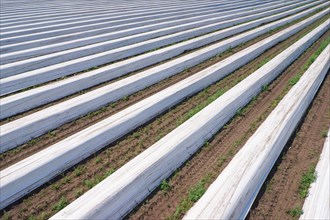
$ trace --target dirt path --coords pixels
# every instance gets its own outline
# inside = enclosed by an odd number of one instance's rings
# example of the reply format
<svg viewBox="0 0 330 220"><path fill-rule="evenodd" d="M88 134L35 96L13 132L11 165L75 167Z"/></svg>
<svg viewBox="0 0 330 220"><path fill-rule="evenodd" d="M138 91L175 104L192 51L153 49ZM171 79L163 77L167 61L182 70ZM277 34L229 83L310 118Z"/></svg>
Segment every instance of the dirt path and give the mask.
<svg viewBox="0 0 330 220"><path fill-rule="evenodd" d="M187 163L169 180L170 189L167 193L160 189L147 199L147 201L135 210L129 217L131 219L178 219L182 217L185 212L186 206L183 201L187 198L191 189L203 180L208 179L205 188L207 188L224 168L230 160L254 132L275 106L273 104L279 97L283 97L283 91L291 78L299 71L301 67L315 51L326 36L330 36L329 32L319 40L302 56L292 65L277 79L269 86L269 92L263 92L252 105L248 107L243 117L238 117L228 124L226 129L220 131L210 143L199 152ZM319 137L319 133L316 132L315 137ZM277 219L282 219L280 215ZM282 199L277 200L282 202Z"/></svg>
<svg viewBox="0 0 330 220"><path fill-rule="evenodd" d="M7 209L5 215L13 219L23 219L35 217L42 219L49 217L63 207L73 201L85 192L128 161L140 153L176 127L183 120L192 108L205 105L206 100L211 96L215 94L221 89L229 89L258 68L258 67L265 59L269 59L300 38L300 36L310 30L322 21L319 22L278 45L270 49L265 53L250 63L229 76L187 100L151 122L147 125L140 128L136 131L104 149L93 156L80 163L77 167L66 172L51 182L36 190L23 199L17 202ZM228 146L219 148L216 154L221 155L237 140L237 136L229 136L225 142L221 140L221 145ZM228 126L228 129L238 129L235 127L241 127L242 122L238 121L233 124ZM216 161L218 160L211 151L209 157ZM220 57L209 61L209 65L216 62ZM249 117L250 122L255 119L255 113ZM205 173L204 168L198 172L200 176ZM131 99L126 100L122 100L124 108L125 102L129 102ZM26 154L16 158L16 160L22 159ZM202 162L197 163L194 167L198 168ZM203 67L199 65L194 71ZM95 115L94 117L107 117L105 116ZM186 181L190 181L188 175ZM232 53L238 52L233 49ZM168 84L172 83L169 78ZM148 92L153 93L154 89ZM13 160L6 165L13 163ZM230 153L234 155L234 150ZM201 166L207 169L209 167ZM258 112L262 111L257 108ZM245 132L244 130L237 133Z"/></svg>
<svg viewBox="0 0 330 220"><path fill-rule="evenodd" d="M298 219L300 215L294 216L286 212L294 209L301 210L304 200L299 194L298 190L301 177L309 168L316 165L323 147L325 139L322 135L322 132L327 131L330 125L330 77L328 72L327 77L316 97L312 103L310 108L305 118L301 123L290 143L286 145L285 150L275 165L270 176L269 176L252 208L248 219Z"/></svg>

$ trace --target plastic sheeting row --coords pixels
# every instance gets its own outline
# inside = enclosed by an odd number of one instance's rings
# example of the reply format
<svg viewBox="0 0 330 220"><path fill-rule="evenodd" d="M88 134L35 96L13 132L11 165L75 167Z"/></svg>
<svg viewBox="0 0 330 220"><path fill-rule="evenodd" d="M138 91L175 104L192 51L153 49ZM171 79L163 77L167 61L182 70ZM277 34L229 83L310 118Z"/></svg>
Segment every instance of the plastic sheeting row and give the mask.
<svg viewBox="0 0 330 220"><path fill-rule="evenodd" d="M277 76L306 49L324 33L328 29L329 21L328 20L296 43L277 56L233 88L220 97L200 112L150 147L86 193L54 216L50 219L121 219L155 189L161 182L161 181L169 176L192 155L228 121L237 111L237 110L245 105L256 95L261 91L263 85L267 85L270 82ZM236 173L226 180L235 180ZM229 219L234 218L237 216L227 216L223 219ZM202 219L212 219L209 215ZM239 167L243 171L245 166L240 165ZM194 216L188 216L189 219L195 219ZM232 191L225 190L226 193L231 193ZM237 185L230 184L231 188ZM226 205L232 204L227 201ZM319 80L319 85L323 81ZM210 205L206 207L214 207ZM295 94L295 97L300 97Z"/></svg>
<svg viewBox="0 0 330 220"><path fill-rule="evenodd" d="M48 131L54 129L60 125L79 117L110 102L114 101L157 82L178 72L184 70L184 68L195 65L202 61L223 51L230 47L254 38L259 35L277 27L284 22L289 20L286 19L276 22L242 34L223 42L212 45L201 50L165 64L146 71L105 87L98 89L42 110L1 126L0 153L13 148L27 141L32 138L43 134ZM240 66L254 58L254 53L260 54L268 48L283 40L302 29L326 14L329 10L319 12L319 13L273 36L262 41L255 47L251 49L251 54L246 54L247 50L242 51L245 57L243 60L239 55L232 56L237 60L242 59L235 67ZM183 61L187 65L182 65ZM261 44L265 41L265 45ZM128 82L130 85L128 88Z"/></svg>
<svg viewBox="0 0 330 220"><path fill-rule="evenodd" d="M294 130L297 126L315 95L329 70L330 64L329 60L330 50L330 44L313 63L297 83L282 100L232 160L201 198L186 215L183 219L244 219L248 213L261 187ZM321 202L318 205L323 212L319 213L321 215L329 213L329 202L327 206ZM328 193L329 187L325 191L320 194L320 201L329 201ZM326 213L323 209L327 209ZM330 21L327 21L328 26Z"/></svg>
<svg viewBox="0 0 330 220"><path fill-rule="evenodd" d="M285 39L295 33L306 25L309 21L303 21L261 41L226 59L198 73L167 88L152 96L133 105L114 115L55 144L50 147L27 158L1 171L1 191L3 192L1 198L1 208L5 207L22 196L46 182L64 170L72 166L120 137L130 131L154 117L182 100L186 97L193 94L211 84L215 82L256 57L260 54L280 41ZM328 28L326 23L313 32L315 36L310 39L316 38ZM237 101L233 105L240 107L240 104L245 103L249 100L244 96ZM226 108L228 115L224 118L229 119L233 113L231 108ZM260 87L254 87L258 90ZM244 94L249 95L246 91Z"/></svg>
<svg viewBox="0 0 330 220"><path fill-rule="evenodd" d="M313 11L330 4L330 3L325 3L301 12L307 5L274 15L266 17L225 29L199 37L162 49L122 61L102 68L65 79L33 89L0 99L0 120L31 109L67 96L72 94L99 84L116 77L124 75L131 71L135 71L144 67L148 66L175 56L185 51L194 49L220 40L224 38L256 27L266 22L269 22L289 15L293 15L288 17L256 29L252 34L251 30L241 41L235 41L241 43L270 29L293 21L307 15ZM204 60L221 52L216 46L211 46L204 50L199 50L190 54L158 66L160 70L172 68L171 75L178 72L190 67L195 64ZM120 57L122 52L127 52L126 47L116 50L113 55ZM163 73L157 75L162 79L170 75ZM177 37L177 33L172 36L161 37L165 39L171 37ZM233 41L227 48L236 46ZM145 44L138 43L136 47L143 47ZM149 71L143 71L146 77ZM194 63L190 60L196 60ZM177 66L175 70L172 67ZM130 93L126 93L123 97ZM109 102L114 100L107 100Z"/></svg>

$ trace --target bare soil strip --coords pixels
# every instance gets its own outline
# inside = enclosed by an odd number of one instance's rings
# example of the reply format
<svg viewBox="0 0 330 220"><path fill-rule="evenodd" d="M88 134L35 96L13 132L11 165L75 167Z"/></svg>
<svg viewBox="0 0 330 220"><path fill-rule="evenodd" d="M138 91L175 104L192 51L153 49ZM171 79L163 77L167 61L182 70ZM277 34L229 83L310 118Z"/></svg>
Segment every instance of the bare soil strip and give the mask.
<svg viewBox="0 0 330 220"><path fill-rule="evenodd" d="M103 119L108 117L129 106L183 79L190 76L223 59L277 32L284 29L284 26L272 32L268 33L237 47L223 53L219 56L208 60L186 71L180 73L148 88L134 94L100 109L72 122L66 124L46 134L32 140L27 143L22 145L17 148L7 152L0 154L0 169L3 169L53 144L81 130L98 122ZM324 21L328 16L315 23ZM291 23L289 24L291 25L297 22Z"/></svg>
<svg viewBox="0 0 330 220"><path fill-rule="evenodd" d="M261 190L249 214L248 219L298 219L305 199L299 194L299 187L302 176L310 169L316 166L324 144L325 138L323 134L328 128L330 124L330 77L328 72L327 77L316 97L313 101L305 117L285 148L281 156L276 163Z"/></svg>
<svg viewBox="0 0 330 220"><path fill-rule="evenodd" d="M147 125L140 128L135 132L123 138L116 143L109 146L94 156L87 159L54 180L14 204L1 214L4 218L8 216L12 219L19 219L33 217L43 219L49 217L74 200L103 179L117 169L168 133L189 117L191 109L201 108L207 104L207 100L213 96L219 96L224 91L232 87L240 81L250 74L267 61L283 50L323 21L318 21L316 23L269 50L249 64L243 67L231 75L222 80L187 100L151 122ZM229 125L227 129L235 129L235 132L241 125L241 121L235 122L234 120L233 125ZM182 74L188 74L206 67L206 63ZM226 146L230 146L238 140L236 136L232 135L231 142L223 142ZM121 100L121 109L125 107L127 102L133 103L135 99ZM207 62L208 66L216 62L224 57L219 57ZM173 78L165 81L169 84L173 84ZM236 48L229 52L236 53L240 48ZM255 119L255 113L250 116L251 121ZM221 148L218 153L223 154L225 148ZM271 92L266 94L273 94L277 89L271 89ZM202 169L201 172L195 173L200 175L205 174ZM259 106L255 108L259 113L261 109ZM186 181L194 183L193 178L191 182L188 177ZM150 90L148 94L152 94L154 91ZM103 117L96 114L94 117ZM231 154L234 155L234 150L231 150ZM216 162L218 158L213 157ZM286 81L291 77L287 76ZM299 70L300 65L296 66ZM9 162L6 166L13 163ZM234 126L235 123L240 126ZM181 196L177 197L178 201ZM206 169L210 168L207 165ZM205 158L212 158L208 156ZM102 112L101 115L106 113Z"/></svg>
<svg viewBox="0 0 330 220"><path fill-rule="evenodd" d="M321 43L325 38L330 36L329 31L324 35L307 51L295 62L263 92L245 108L213 138L213 140L206 144L204 148L193 156L191 160L184 165L176 174L169 179L168 183L164 185L169 185L165 191L163 186L162 186L131 214L128 218L133 219L177 219L182 218L185 213L194 203L190 200L194 200L193 196L198 196L202 194L224 168L231 159L245 143L258 127L276 106L276 105L288 91L287 86L291 79L295 76L313 53L317 50ZM256 219L277 219L282 219L282 216L257 216ZM269 206L265 213L274 207ZM322 139L320 148L322 148L323 141ZM277 200L282 204L282 199ZM271 195L277 194L272 192Z"/></svg>

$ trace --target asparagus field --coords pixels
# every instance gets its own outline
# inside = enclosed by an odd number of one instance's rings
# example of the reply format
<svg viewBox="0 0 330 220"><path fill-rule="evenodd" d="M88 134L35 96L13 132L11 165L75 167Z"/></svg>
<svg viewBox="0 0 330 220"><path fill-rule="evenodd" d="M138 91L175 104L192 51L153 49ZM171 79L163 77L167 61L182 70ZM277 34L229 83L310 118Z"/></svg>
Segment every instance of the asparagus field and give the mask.
<svg viewBox="0 0 330 220"><path fill-rule="evenodd" d="M36 0L1 0L1 33L0 46L0 219L4 219L210 219L330 219L329 146L330 112L330 2L323 0L187 0L181 1L111 0L58 0L54 1Z"/></svg>

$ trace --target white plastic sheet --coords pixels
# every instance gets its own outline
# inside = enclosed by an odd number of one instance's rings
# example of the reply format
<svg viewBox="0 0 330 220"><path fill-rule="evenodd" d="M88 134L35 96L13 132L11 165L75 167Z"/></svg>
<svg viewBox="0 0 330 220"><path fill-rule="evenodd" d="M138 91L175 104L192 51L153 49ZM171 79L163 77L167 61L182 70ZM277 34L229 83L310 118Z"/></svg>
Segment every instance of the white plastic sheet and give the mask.
<svg viewBox="0 0 330 220"><path fill-rule="evenodd" d="M177 128L122 167L112 175L90 190L54 216L51 219L120 219L130 211L155 189L159 184L173 172L193 154L235 114L237 110L245 105L260 91L262 86L268 83L284 70L290 63L310 45L322 35L328 28L329 20L321 25L301 40L293 48L289 48L286 52L277 56L280 57L257 71L251 75L183 124ZM229 183L230 189L226 188L225 193L230 193L234 191L236 184ZM235 180L239 173L232 172L230 178L227 174L226 179ZM237 216L215 216L219 219L236 219ZM206 207L210 212L214 206L206 201ZM202 219L210 219L213 215L204 215ZM187 217L187 219L194 219L199 216L192 215ZM240 169L244 171L245 167L239 164ZM231 203L227 201L226 205L230 207ZM216 185L219 189L224 186ZM214 194L210 193L208 194L214 197Z"/></svg>
<svg viewBox="0 0 330 220"><path fill-rule="evenodd" d="M330 219L330 164L329 166L330 160L330 153L329 155L330 148L330 144L329 140L330 136L330 131L329 129L319 161L316 167L316 175L317 177L316 182L312 183L309 190L309 194L304 203L303 208L303 213L300 218L302 220L319 219L321 220ZM330 48L328 47L329 51L328 55L330 58Z"/></svg>
<svg viewBox="0 0 330 220"><path fill-rule="evenodd" d="M214 82L215 82L251 60L258 55L278 42L287 38L313 21L315 17L308 20L303 21L261 41L230 57L158 93L129 107L122 111L57 143L46 149L33 155L6 169L1 172L1 186L2 196L0 197L1 209L49 180L64 170L68 168L102 148L138 126L149 120L182 100L189 95L199 91ZM244 84L241 89L245 89L246 91L233 92L235 95L229 95L237 98L233 105L225 109L226 114L221 117L222 122L226 122L236 111L240 107L248 102L261 88L257 86L259 82L252 81L254 90L246 90L251 88ZM314 37L315 38L320 34L326 30L326 25L323 25ZM221 121L217 123L211 120L206 122L219 126ZM201 141L200 135L194 137ZM183 158L176 162L181 164ZM201 128L196 125L199 133ZM212 133L207 132L206 137ZM279 71L280 67L275 70Z"/></svg>
<svg viewBox="0 0 330 220"><path fill-rule="evenodd" d="M294 87L288 93L247 142L213 183L199 201L189 210L183 219L244 219L246 216L261 187L289 138L304 114L325 77L330 65L329 58L330 44L321 54L309 68ZM330 19L325 23L329 26ZM293 45L293 48L299 41Z"/></svg>
<svg viewBox="0 0 330 220"><path fill-rule="evenodd" d="M0 147L0 152L4 152L17 146L33 138L43 134L61 125L102 106L111 101L109 97L117 99L121 97L116 92L110 93L106 90L99 89L90 92L42 110L1 126ZM242 51L221 62L216 67L208 68L208 72L195 75L178 83L180 92L180 96L176 94L172 94L174 87L170 87L168 92L156 99L159 107L155 108L156 104L149 108L149 104L143 106L153 110L145 111L145 117L140 117L138 123L132 120L125 130L127 133L129 128L133 128L144 123L151 118L159 114L166 109L180 101L184 98L202 89L218 80L252 60L269 48L275 45L279 42L294 34L315 21L329 11L327 10L315 15L284 30L276 34L261 41L257 44ZM185 86L190 89L184 90ZM171 94L171 99L167 96ZM223 49L228 48L225 45ZM106 127L102 130L106 131Z"/></svg>
<svg viewBox="0 0 330 220"><path fill-rule="evenodd" d="M298 13L296 13L310 5L310 4L274 15L259 19L212 33L152 52L122 61L97 70L91 71L40 87L16 94L0 99L0 119L8 117L39 106L64 97L99 84L112 78L117 77L138 69L167 59L174 56L178 55L186 50L190 50L222 39L223 38L236 34L261 25L265 22L269 22L289 15L293 15L277 21L276 21L235 37L233 40L227 40L222 44L218 44L190 53L190 54L162 64L143 72L144 78L143 82L143 86L132 86L133 90L125 89L124 93L117 97L124 97L136 91L175 74L221 52L230 47L233 47L239 44L247 41L267 31L302 17L319 8L330 4L329 2ZM146 79L152 72L157 73L157 79L153 81ZM179 34L175 34L161 38L165 40L168 38L177 38ZM127 51L125 47L117 51L121 53ZM138 42L137 47L142 47L145 45ZM115 100L113 99L107 99L107 103ZM197 29L208 29L208 26ZM110 92L109 88L102 87ZM114 57L118 52L114 52ZM228 46L224 47L226 42Z"/></svg>
<svg viewBox="0 0 330 220"><path fill-rule="evenodd" d="M2 88L0 92L1 95L8 94L16 91L63 77L93 67L108 63L109 57L106 52L105 52L83 57L77 59L68 61L64 63L60 63L52 65L42 68L25 72L20 74L0 79L0 83ZM168 34L174 33L180 31L202 26L214 23L219 21L223 21L219 28L224 28L232 26L233 24L230 20L226 22L226 17L220 16L200 21L179 25L174 28L171 28L171 32L167 33ZM264 16L271 15L277 12L285 11L285 8L276 9L262 13L258 13L236 19L234 24L236 24L263 17ZM112 38L114 39L131 35L135 34L136 30L134 28L131 32L127 30L124 35L120 30L117 36L115 33L110 33L110 35L116 35ZM152 30L157 30L157 33L161 33L161 36L163 36L164 32L155 28ZM142 32L148 31L149 26L146 26ZM92 43L87 40L84 43L84 45ZM259 10L265 10L263 9L257 9L252 11L254 13ZM6 72L6 69L1 69L2 74ZM104 41L111 40L107 37L102 40ZM165 29L170 29L165 24L164 26ZM97 37L101 38L103 36L99 35ZM272 7L278 7L276 6L269 6Z"/></svg>

